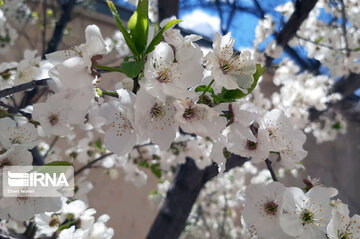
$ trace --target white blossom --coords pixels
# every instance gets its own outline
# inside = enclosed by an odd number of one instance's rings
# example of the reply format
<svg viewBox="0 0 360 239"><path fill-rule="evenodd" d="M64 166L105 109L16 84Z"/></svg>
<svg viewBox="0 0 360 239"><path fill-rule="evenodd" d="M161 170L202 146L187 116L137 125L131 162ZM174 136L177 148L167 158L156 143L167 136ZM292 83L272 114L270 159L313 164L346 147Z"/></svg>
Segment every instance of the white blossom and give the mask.
<svg viewBox="0 0 360 239"><path fill-rule="evenodd" d="M26 149L30 149L34 148L37 144L36 139L38 135L36 129L33 124L27 123L23 124L9 118L0 118L0 137L2 146L8 149L15 147L22 147Z"/></svg>
<svg viewBox="0 0 360 239"><path fill-rule="evenodd" d="M292 187L286 189L284 196L283 212L280 217L280 225L284 232L294 237L303 239L308 238L326 238L326 227L330 220L331 215L330 198L336 195L336 193L333 188L328 188L316 186L312 188L305 194L301 189Z"/></svg>
<svg viewBox="0 0 360 239"><path fill-rule="evenodd" d="M241 198L244 202L244 208L242 212L243 217L247 227L252 226L254 227L256 231L258 236L262 238L276 239L285 238L291 238L285 234L280 227L280 223L279 219L283 202L283 194L285 190L285 186L280 183L276 182L272 182L266 185L262 184L252 184L247 186L245 190L240 192Z"/></svg>
<svg viewBox="0 0 360 239"><path fill-rule="evenodd" d="M177 130L178 130L179 124L174 117L176 112L176 108L173 104L173 98L168 97L164 103L158 100L145 91L141 89L137 94L135 105L135 124L138 129L139 134L146 138L148 138L154 143L158 145L163 150L167 150L172 142L175 138Z"/></svg>
<svg viewBox="0 0 360 239"><path fill-rule="evenodd" d="M226 124L224 119L220 117L218 112L206 105L202 104L194 104L191 100L187 99L188 100L179 100L174 102L176 109L176 113L175 118L178 122L183 130L188 133L194 133L200 136L205 137L217 137L225 126Z"/></svg>
<svg viewBox="0 0 360 239"><path fill-rule="evenodd" d="M213 47L214 51L208 53L205 57L206 64L206 68L212 72L212 75L215 81L216 86L220 87L224 87L227 89L239 89L245 93L248 93L247 89L250 88L254 81L253 75L256 71L256 66L254 60L251 59L251 53L248 51L244 51L239 54L233 51L234 40L231 36L231 32L224 36L222 36L217 32L214 37Z"/></svg>
<svg viewBox="0 0 360 239"><path fill-rule="evenodd" d="M193 61L191 60L183 62L176 62L173 50L172 49L169 44L163 42L156 46L155 50L151 53L148 56L144 71L144 78L139 82L141 87L148 91L153 96L159 99L160 101L165 102L167 96L169 96L180 99L187 97L191 98L197 96L192 92L187 90L201 81L203 69L200 62Z"/></svg>
<svg viewBox="0 0 360 239"><path fill-rule="evenodd" d="M104 142L107 149L118 154L124 154L129 152L137 142L137 134L135 130L134 121L134 112L133 105L135 102L135 96L133 93L126 90L118 90L119 100L112 100L111 102L103 104L100 108L100 114L107 119L107 123L111 125L105 133Z"/></svg>

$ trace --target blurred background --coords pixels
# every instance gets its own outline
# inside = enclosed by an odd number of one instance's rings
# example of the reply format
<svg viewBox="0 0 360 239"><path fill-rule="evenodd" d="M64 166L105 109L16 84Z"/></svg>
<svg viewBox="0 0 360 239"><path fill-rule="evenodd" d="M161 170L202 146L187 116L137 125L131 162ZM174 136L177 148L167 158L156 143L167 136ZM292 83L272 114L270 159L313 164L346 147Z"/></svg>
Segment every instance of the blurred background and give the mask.
<svg viewBox="0 0 360 239"><path fill-rule="evenodd" d="M231 32L235 40L235 48L240 51L244 49L251 49L255 38L255 28L260 20L267 14L272 16L276 25L274 29L281 30L286 21L282 15L274 10L279 4L285 4L288 0L158 0L158 9L153 9L153 21L160 20L175 15L184 21L179 25L184 35L195 33L203 36L202 40L197 43L205 48L211 47L213 37L216 32L224 34ZM104 37L112 37L117 28L111 16L105 1L101 0L87 0L83 1L67 0L31 0L26 2L33 12L33 17L38 18L38 22L34 24L28 23L18 28L19 37L16 43L16 47L12 48L11 54L1 55L1 62L17 61L21 60L25 49L37 49L40 56L49 49L43 44L54 37L53 33L59 19L64 19L63 35L56 46L58 50L67 49L74 45L84 42L84 30L88 24L95 24L99 26ZM352 213L360 212L360 182L360 119L358 99L358 90L350 93L350 99L341 106L348 123L348 129L346 134L341 135L334 141L318 144L310 134L304 148L309 152L304 164L307 169L306 174L299 176L304 178L308 175L316 178L320 178L323 185L336 187L343 201L348 204ZM144 238L156 215L158 207L151 204L148 198L149 193L156 188L157 180L154 176L150 174L147 185L141 188L137 188L132 184L125 181L121 173L116 180L111 179L105 170L95 168L87 178L93 183L94 189L89 192L88 196L90 206L96 209L99 214L106 213L112 217L108 224L116 230L116 238L122 238L133 239ZM279 63L284 56L293 59L299 66L302 71L312 71L317 70L325 75L329 71L316 60L308 58L305 49L300 46L290 49L285 49L283 55L273 63ZM124 22L128 20L135 8L136 0L129 1L117 0L118 10ZM267 71L263 77L261 88L266 96L270 96L277 88L272 83L273 71ZM104 89L110 89L125 77L114 73L105 75L102 85ZM120 61L115 52L102 60L102 65L117 65ZM301 186L301 180L290 178L284 183L288 186ZM264 50L269 42L273 40L275 36L271 36L259 46L260 50ZM332 16L324 12L319 15L323 21L332 21ZM60 140L57 147L67 146L65 140Z"/></svg>

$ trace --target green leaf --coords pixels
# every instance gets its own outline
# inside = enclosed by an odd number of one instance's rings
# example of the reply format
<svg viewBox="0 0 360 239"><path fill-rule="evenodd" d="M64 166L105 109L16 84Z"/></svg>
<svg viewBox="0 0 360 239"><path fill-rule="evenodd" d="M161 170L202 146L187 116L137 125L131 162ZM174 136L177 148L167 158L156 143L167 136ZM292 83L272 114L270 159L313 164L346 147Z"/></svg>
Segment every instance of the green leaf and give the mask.
<svg viewBox="0 0 360 239"><path fill-rule="evenodd" d="M120 71L121 72L125 74L130 78L134 78L134 77L138 76L142 69L143 69L144 63L143 61L127 61L129 62L124 62L121 64L119 69Z"/></svg>
<svg viewBox="0 0 360 239"><path fill-rule="evenodd" d="M195 92L203 92L207 91L205 92L211 92L209 93L214 94L214 91L210 86L209 89L207 85L201 85L195 88Z"/></svg>
<svg viewBox="0 0 360 239"><path fill-rule="evenodd" d="M116 22L119 29L123 35L126 42L129 48L134 55L134 56L138 56L139 55L134 43L130 35L127 30L123 25L119 15L115 6L112 1L108 0L107 1L107 3L114 18Z"/></svg>
<svg viewBox="0 0 360 239"><path fill-rule="evenodd" d="M138 61L125 61L121 64L119 68L100 65L97 66L98 69L103 69L101 70L109 71L120 72L125 74L129 77L132 78L136 77L140 73L143 68L144 64L144 61L142 60ZM107 91L102 90L102 93L105 94L112 93Z"/></svg>
<svg viewBox="0 0 360 239"><path fill-rule="evenodd" d="M103 145L101 139L100 138L95 141L95 145L97 150L102 150Z"/></svg>
<svg viewBox="0 0 360 239"><path fill-rule="evenodd" d="M337 130L341 129L341 123L339 122L337 122L333 124L332 127L333 129Z"/></svg>
<svg viewBox="0 0 360 239"><path fill-rule="evenodd" d="M146 54L148 54L154 50L157 45L161 42L163 33L168 29L173 26L182 21L180 20L174 20L169 22L155 35L155 36L152 40L147 49L145 53Z"/></svg>
<svg viewBox="0 0 360 239"><path fill-rule="evenodd" d="M316 39L315 42L315 43L319 43L325 38L322 37L320 37Z"/></svg>
<svg viewBox="0 0 360 239"><path fill-rule="evenodd" d="M131 17L128 23L128 29L130 30L130 34L137 50L139 53L143 53L145 50L147 45L148 31L149 26L148 13L148 0L139 0L137 8L133 15Z"/></svg>
<svg viewBox="0 0 360 239"><path fill-rule="evenodd" d="M218 95L213 95L213 99L216 104L223 103L233 102L250 94L255 88L261 75L265 72L266 68L267 67L261 67L261 65L260 64L256 64L256 71L253 75L254 79L254 81L250 88L248 89L248 93L246 94L242 92L242 91L238 89L232 90L228 90L224 88L222 90Z"/></svg>
<svg viewBox="0 0 360 239"><path fill-rule="evenodd" d="M150 168L152 172L156 177L161 178L162 173L161 172L160 164L158 163L154 164L152 164Z"/></svg>
<svg viewBox="0 0 360 239"><path fill-rule="evenodd" d="M263 75L267 68L265 67L261 67L261 65L260 64L256 64L256 71L253 75L254 79L254 83L252 85L249 90L249 93L251 93L255 88L257 84L260 77L261 76Z"/></svg>
<svg viewBox="0 0 360 239"><path fill-rule="evenodd" d="M145 168L149 168L149 164L145 161L142 161L138 163L138 165Z"/></svg>
<svg viewBox="0 0 360 239"><path fill-rule="evenodd" d="M159 195L159 192L155 189L153 190L149 193L149 196L154 196Z"/></svg>

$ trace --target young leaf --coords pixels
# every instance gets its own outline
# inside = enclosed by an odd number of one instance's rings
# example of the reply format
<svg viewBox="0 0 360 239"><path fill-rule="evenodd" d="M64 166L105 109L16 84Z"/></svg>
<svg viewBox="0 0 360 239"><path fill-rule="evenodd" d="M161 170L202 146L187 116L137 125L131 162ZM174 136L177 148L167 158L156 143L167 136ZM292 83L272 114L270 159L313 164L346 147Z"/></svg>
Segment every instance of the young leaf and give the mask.
<svg viewBox="0 0 360 239"><path fill-rule="evenodd" d="M125 27L124 27L122 23L119 15L115 6L112 1L108 0L107 1L107 3L114 18L116 22L119 29L123 35L126 42L129 48L134 55L134 56L138 56L139 55L136 48L134 43Z"/></svg>
<svg viewBox="0 0 360 239"><path fill-rule="evenodd" d="M209 87L206 85L201 85L195 88L195 92L205 92L203 91L210 92L212 94L214 94L214 90L210 87Z"/></svg>
<svg viewBox="0 0 360 239"><path fill-rule="evenodd" d="M173 26L182 21L180 20L174 20L169 22L155 35L155 36L152 40L147 49L145 53L146 54L150 53L151 52L155 49L156 45L157 45L161 42L163 33L168 29Z"/></svg>
<svg viewBox="0 0 360 239"><path fill-rule="evenodd" d="M254 79L254 81L252 85L248 90L248 94L250 94L255 88L259 80L260 76L262 76L266 70L266 67L261 67L261 65L260 64L256 64L256 71L253 75Z"/></svg>
<svg viewBox="0 0 360 239"><path fill-rule="evenodd" d="M95 141L95 145L97 150L102 150L103 146L101 139L100 138Z"/></svg>
<svg viewBox="0 0 360 239"><path fill-rule="evenodd" d="M141 161L143 162L139 162L138 165L145 168L149 168L149 164L145 161Z"/></svg>
<svg viewBox="0 0 360 239"><path fill-rule="evenodd" d="M150 168L152 172L156 177L161 178L162 173L161 172L160 164L158 163L154 164L152 164Z"/></svg>
<svg viewBox="0 0 360 239"><path fill-rule="evenodd" d="M142 61L127 61L129 62L124 62L121 64L119 69L120 71L121 72L125 74L130 78L132 78L136 77L140 73L143 68L144 62Z"/></svg>
<svg viewBox="0 0 360 239"><path fill-rule="evenodd" d="M131 17L128 23L128 28L130 31L131 36L136 48L138 52L139 53L143 53L145 50L147 45L148 31L149 26L148 13L148 0L139 0L137 8L133 15Z"/></svg>

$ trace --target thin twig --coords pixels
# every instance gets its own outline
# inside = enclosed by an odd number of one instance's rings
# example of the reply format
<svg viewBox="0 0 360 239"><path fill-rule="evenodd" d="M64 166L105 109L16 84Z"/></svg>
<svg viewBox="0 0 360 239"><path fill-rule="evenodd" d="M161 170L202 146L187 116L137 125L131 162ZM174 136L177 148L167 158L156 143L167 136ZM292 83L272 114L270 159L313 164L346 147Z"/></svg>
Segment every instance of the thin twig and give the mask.
<svg viewBox="0 0 360 239"><path fill-rule="evenodd" d="M19 113L25 117L29 119L33 118L32 117L32 115L31 114L18 109L17 108L6 104L0 101L0 106L1 106L8 109L10 112L8 113Z"/></svg>
<svg viewBox="0 0 360 239"><path fill-rule="evenodd" d="M304 41L310 42L311 43L315 45L321 46L322 47L327 48L331 50L338 51L358 51L355 49L339 48L335 48L331 46L323 44L324 43L317 42L303 37L298 35L296 35L296 37Z"/></svg>
<svg viewBox="0 0 360 239"><path fill-rule="evenodd" d="M268 159L266 159L265 162L268 169L270 173L273 180L274 181L276 181L277 183L278 180L276 175L271 165L273 163Z"/></svg>
<svg viewBox="0 0 360 239"><path fill-rule="evenodd" d="M59 136L55 136L55 137L51 143L48 149L44 155L43 157L44 159L45 160L47 156L48 156L50 152L53 148L57 142L59 138Z"/></svg>
<svg viewBox="0 0 360 239"><path fill-rule="evenodd" d="M344 0L339 0L339 1L341 5L342 22L341 27L342 25L343 34L345 43L345 47L347 56L351 55L350 54L349 45L348 46L347 32L346 23L347 21L345 9L345 5L343 1Z"/></svg>
<svg viewBox="0 0 360 239"><path fill-rule="evenodd" d="M74 176L77 176L78 175L85 170L89 168L94 164L100 161L109 156L113 155L115 153L109 152L111 153L104 154L97 158L93 160L84 166L74 172Z"/></svg>
<svg viewBox="0 0 360 239"><path fill-rule="evenodd" d="M139 148L140 148L154 145L155 144L151 142L149 143L142 144L138 145L136 145L132 148L136 148L134 149Z"/></svg>
<svg viewBox="0 0 360 239"><path fill-rule="evenodd" d="M203 210L201 205L199 205L198 209L198 213L201 219L203 220L204 224L204 225L206 229L209 233L210 235L210 239L214 238L212 236L211 230L208 224L205 216L204 215Z"/></svg>
<svg viewBox="0 0 360 239"><path fill-rule="evenodd" d="M312 44L327 48L331 50L341 50L339 49L335 49L334 47L326 45L322 43L311 40L303 37L297 34L296 35L297 38L302 40L305 41L312 43Z"/></svg>

